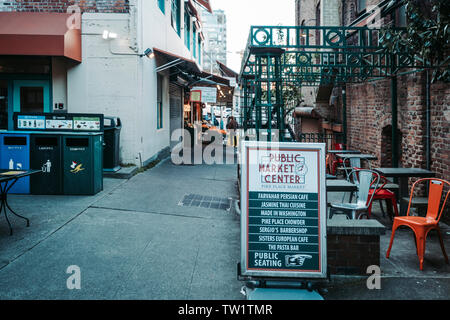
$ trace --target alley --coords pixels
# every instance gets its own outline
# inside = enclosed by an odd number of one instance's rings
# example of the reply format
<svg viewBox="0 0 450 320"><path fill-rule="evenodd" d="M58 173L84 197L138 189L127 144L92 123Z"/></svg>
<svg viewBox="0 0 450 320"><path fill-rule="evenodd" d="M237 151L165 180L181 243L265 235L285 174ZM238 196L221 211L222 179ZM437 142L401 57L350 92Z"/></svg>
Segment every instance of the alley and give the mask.
<svg viewBox="0 0 450 320"><path fill-rule="evenodd" d="M5 222L0 225L0 299L244 299L239 292L242 285L236 278L236 264L239 259L239 221L234 209L234 201L237 197L236 176L236 165L226 165L174 166L169 159L160 163L154 168L139 174L128 180L105 179L105 190L93 197L63 196L11 196L11 205L32 220L28 229L21 220L12 219L14 235L10 237ZM81 290L68 290L66 283L70 275L65 272L72 265L79 266L81 273Z"/></svg>

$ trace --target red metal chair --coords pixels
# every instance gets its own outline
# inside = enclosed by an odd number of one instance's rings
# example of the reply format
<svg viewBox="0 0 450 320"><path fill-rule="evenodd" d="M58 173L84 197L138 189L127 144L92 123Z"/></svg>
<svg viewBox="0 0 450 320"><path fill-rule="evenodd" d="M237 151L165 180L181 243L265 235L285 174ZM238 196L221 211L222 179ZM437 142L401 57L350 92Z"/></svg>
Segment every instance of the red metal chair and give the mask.
<svg viewBox="0 0 450 320"><path fill-rule="evenodd" d="M435 178L424 178L418 180L413 184L406 216L395 217L394 219L389 247L387 251L386 258L389 258L396 229L400 226L408 226L413 230L416 240L416 252L419 258L420 270L423 270L423 262L425 250L425 243L428 232L432 230L436 230L439 237L441 248L447 264L449 264L449 260L446 253L440 229L438 224L443 212L450 193L450 189L448 190L442 204L441 202L444 185L450 186L450 183L444 180ZM410 209L415 187L419 183L424 181L430 181L429 188L427 213L425 217L414 216L410 216Z"/></svg>
<svg viewBox="0 0 450 320"><path fill-rule="evenodd" d="M372 189L369 191L369 195L372 195L372 193L375 193L373 199L373 200L369 207L367 211L367 215L369 219L370 218L373 201L378 200L380 201L380 205L382 209L382 206L381 201L386 200L386 202L390 201L393 209L394 209L395 216L399 216L399 213L397 204L397 200L394 192L384 188L388 181L384 176L380 175L381 185L381 186L376 189ZM384 215L384 210L383 213Z"/></svg>
<svg viewBox="0 0 450 320"><path fill-rule="evenodd" d="M331 170L331 172L329 172L333 175L336 175L336 170L339 165L343 165L343 160L339 158L332 161ZM335 143L334 146L334 150L344 150L344 144L340 143Z"/></svg>

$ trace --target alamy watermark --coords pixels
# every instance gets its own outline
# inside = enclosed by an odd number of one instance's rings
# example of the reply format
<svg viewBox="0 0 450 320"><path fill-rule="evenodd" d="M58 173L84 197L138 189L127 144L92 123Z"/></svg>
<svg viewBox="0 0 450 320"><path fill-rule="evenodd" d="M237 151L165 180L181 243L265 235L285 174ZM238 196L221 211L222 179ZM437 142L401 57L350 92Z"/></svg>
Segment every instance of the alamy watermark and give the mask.
<svg viewBox="0 0 450 320"><path fill-rule="evenodd" d="M366 282L367 287L370 291L375 289L380 290L381 288L381 268L376 265L372 265L367 268L366 274L370 274Z"/></svg>
<svg viewBox="0 0 450 320"><path fill-rule="evenodd" d="M71 265L66 269L66 273L71 275L67 278L66 283L66 285L69 290L73 290L75 289L80 290L81 288L81 270L79 266L75 265Z"/></svg>
<svg viewBox="0 0 450 320"><path fill-rule="evenodd" d="M240 163L241 159L235 157L235 151L239 149L243 141L258 141L260 146L275 152L280 150L275 146L269 142L279 142L279 131L276 129L272 129L270 138L266 129L260 129L258 135L255 129L246 131L230 129L226 130L211 129L203 130L201 124L195 124L190 130L186 129L177 129L172 132L171 139L173 146L171 153L171 162L177 165L182 164L231 164ZM256 159L252 159L248 160L256 163Z"/></svg>
<svg viewBox="0 0 450 320"><path fill-rule="evenodd" d="M69 18L67 19L66 24L67 28L70 30L77 29L81 29L81 10L79 6L77 5L73 5L68 7L66 13L71 14Z"/></svg>

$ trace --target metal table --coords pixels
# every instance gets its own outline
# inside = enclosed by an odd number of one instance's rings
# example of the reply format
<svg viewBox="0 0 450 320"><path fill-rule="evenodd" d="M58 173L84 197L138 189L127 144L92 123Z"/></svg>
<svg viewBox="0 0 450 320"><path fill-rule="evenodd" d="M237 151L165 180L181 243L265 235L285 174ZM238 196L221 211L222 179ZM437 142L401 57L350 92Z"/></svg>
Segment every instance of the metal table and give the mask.
<svg viewBox="0 0 450 320"><path fill-rule="evenodd" d="M338 153L341 154L358 154L361 152L357 150L328 150L327 153L338 154Z"/></svg>
<svg viewBox="0 0 450 320"><path fill-rule="evenodd" d="M348 192L357 191L357 186L354 184L346 180L338 179L327 179L326 182L326 191L329 192Z"/></svg>
<svg viewBox="0 0 450 320"><path fill-rule="evenodd" d="M399 179L399 193L400 195L398 200L400 203L400 213L404 215L405 206L401 200L404 197L409 197L408 184L408 179L411 177L426 178L435 176L434 172L425 169L417 168L375 168L373 169L386 177L393 177Z"/></svg>
<svg viewBox="0 0 450 320"><path fill-rule="evenodd" d="M375 155L369 154L364 154L358 153L354 154L354 153L349 154L341 153L337 153L336 156L345 159L343 158L352 159L358 159L377 160L377 158Z"/></svg>
<svg viewBox="0 0 450 320"><path fill-rule="evenodd" d="M25 171L9 170L0 170L0 195L1 201L0 208L0 212L3 210L7 222L10 230L10 236L13 232L7 213L7 207L11 213L20 218L24 219L27 223L27 227L29 227L29 219L22 216L18 214L12 210L8 203L7 198L8 193L13 185L21 178L42 172L41 170L29 170Z"/></svg>

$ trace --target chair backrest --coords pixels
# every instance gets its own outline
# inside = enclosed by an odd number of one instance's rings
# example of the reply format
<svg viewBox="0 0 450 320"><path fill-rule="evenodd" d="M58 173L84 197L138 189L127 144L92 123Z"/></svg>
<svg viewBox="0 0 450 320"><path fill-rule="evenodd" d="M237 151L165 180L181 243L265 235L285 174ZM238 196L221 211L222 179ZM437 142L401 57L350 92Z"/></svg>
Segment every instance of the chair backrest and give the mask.
<svg viewBox="0 0 450 320"><path fill-rule="evenodd" d="M450 187L450 182L441 179L435 178L423 178L416 181L413 185L411 189L410 199L408 207L407 214L408 216L410 213L410 209L414 192L415 187L419 184L425 181L429 181L427 214L426 215L427 218L431 218L439 221L445 208L447 200L449 196L450 192L450 188L447 192L444 199L441 204L442 196L445 184Z"/></svg>
<svg viewBox="0 0 450 320"><path fill-rule="evenodd" d="M369 206L371 203L374 196L375 192L372 192L369 199L369 192L372 185L376 190L380 181L380 174L372 170L366 169L357 169L351 171L349 175L349 181L357 184L358 189L357 194L357 203L358 203L364 206Z"/></svg>

